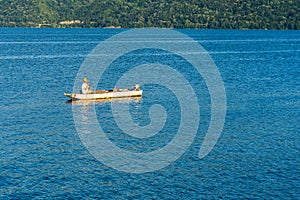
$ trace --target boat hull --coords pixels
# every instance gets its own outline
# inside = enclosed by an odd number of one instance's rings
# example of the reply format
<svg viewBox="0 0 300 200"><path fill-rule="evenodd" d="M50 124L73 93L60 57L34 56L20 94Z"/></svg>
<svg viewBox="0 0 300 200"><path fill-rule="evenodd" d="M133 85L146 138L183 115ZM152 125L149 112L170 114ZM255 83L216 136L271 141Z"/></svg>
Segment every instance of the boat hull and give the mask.
<svg viewBox="0 0 300 200"><path fill-rule="evenodd" d="M129 90L125 91L120 91L114 92L112 91L100 93L84 94L69 93L65 93L63 94L72 100L90 100L109 99L115 98L132 97L141 97L143 91L141 90Z"/></svg>

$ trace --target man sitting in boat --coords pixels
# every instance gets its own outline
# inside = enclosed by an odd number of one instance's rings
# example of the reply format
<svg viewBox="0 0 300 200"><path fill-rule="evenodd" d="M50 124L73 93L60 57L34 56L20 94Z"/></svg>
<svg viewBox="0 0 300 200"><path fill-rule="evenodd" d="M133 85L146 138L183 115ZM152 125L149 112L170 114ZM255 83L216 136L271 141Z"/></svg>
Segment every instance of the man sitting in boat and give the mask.
<svg viewBox="0 0 300 200"><path fill-rule="evenodd" d="M82 92L83 94L87 94L92 93L92 90L89 90L91 86L90 85L88 82L88 79L85 77L84 76L82 87Z"/></svg>

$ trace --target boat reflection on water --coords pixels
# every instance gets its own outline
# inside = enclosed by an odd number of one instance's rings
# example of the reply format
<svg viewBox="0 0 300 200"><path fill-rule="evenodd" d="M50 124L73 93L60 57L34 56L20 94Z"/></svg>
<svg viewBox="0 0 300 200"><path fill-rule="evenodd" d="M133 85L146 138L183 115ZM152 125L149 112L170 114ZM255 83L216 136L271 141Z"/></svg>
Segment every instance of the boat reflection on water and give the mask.
<svg viewBox="0 0 300 200"><path fill-rule="evenodd" d="M123 97L121 98L104 99L94 100L69 100L65 102L68 104L72 104L72 108L73 116L77 128L86 130L85 125L91 126L93 123L98 124L98 121L96 111L96 107L101 107L111 103L110 107L113 106L114 108L114 113L117 113L122 114L127 111L128 111L128 105L133 105L134 109L136 110L140 110L141 108L142 97L129 97L125 98ZM108 110L104 111L105 112Z"/></svg>
<svg viewBox="0 0 300 200"><path fill-rule="evenodd" d="M94 155L96 155L100 152L105 151L102 148L106 147L106 145L112 143L106 137L106 132L112 132L116 131L115 128L116 127L108 126L101 127L101 123L108 123L107 119L108 120L114 120L111 115L109 109L107 110L108 103L112 105L108 105L116 109L115 113L122 115L126 112L129 112L130 105L134 107L133 110L139 113L141 106L141 97L134 97L129 98L122 98L118 99L114 98L113 99L93 100L85 100L67 101L68 104L72 104L73 119L75 124L76 130L82 142L87 149ZM96 110L100 110L98 109L102 110L97 114Z"/></svg>
<svg viewBox="0 0 300 200"><path fill-rule="evenodd" d="M111 102L118 103L118 102L123 103L134 103L141 102L142 98L143 97L130 97L126 98L122 97L123 98L116 98L106 99L88 100L67 100L66 102L67 104L78 105L83 105L83 106L87 105L102 104Z"/></svg>

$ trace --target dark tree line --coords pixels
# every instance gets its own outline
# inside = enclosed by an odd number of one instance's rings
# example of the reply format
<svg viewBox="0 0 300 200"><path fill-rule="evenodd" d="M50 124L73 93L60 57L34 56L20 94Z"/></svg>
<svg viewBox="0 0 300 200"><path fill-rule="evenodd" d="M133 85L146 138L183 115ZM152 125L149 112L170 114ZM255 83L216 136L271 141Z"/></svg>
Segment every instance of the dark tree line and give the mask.
<svg viewBox="0 0 300 200"><path fill-rule="evenodd" d="M121 27L125 28L148 27L187 28L229 29L285 29L296 30L300 29L300 0L192 0L184 1L162 0L0 0L0 27L35 27L39 26L56 27ZM61 23L66 21L71 21L71 23Z"/></svg>

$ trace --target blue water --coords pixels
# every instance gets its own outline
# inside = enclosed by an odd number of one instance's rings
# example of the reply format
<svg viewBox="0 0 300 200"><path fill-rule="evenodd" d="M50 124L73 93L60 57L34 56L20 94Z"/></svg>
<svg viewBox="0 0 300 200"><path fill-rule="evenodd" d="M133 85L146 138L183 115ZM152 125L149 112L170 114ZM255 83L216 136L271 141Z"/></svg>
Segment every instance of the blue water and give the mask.
<svg viewBox="0 0 300 200"><path fill-rule="evenodd" d="M139 174L120 172L105 165L93 157L82 143L74 125L72 109L73 104L67 103L63 92L72 91L77 73L86 56L102 41L125 30L121 29L0 29L0 83L1 87L0 100L0 153L0 199L33 198L57 198L144 199L195 199L238 198L297 199L300 195L300 125L299 121L300 101L300 31L256 31L178 30L200 43L208 52L218 68L223 79L227 98L227 114L222 135L213 150L203 159L198 159L198 153L209 124L210 116L210 97L204 81L189 70L180 69L196 89L201 109L199 128L195 139L189 149L177 160L166 167L157 171ZM143 99L128 101L133 120L143 125L149 124L150 120L148 112L150 106L157 103L165 107L168 114L166 126L157 136L146 140L134 138L122 133L115 124L111 113L110 102L98 102L94 105L98 120L107 132L107 136L118 146L134 152L148 152L163 147L175 136L174 132L178 127L180 112L176 98L173 93L158 85L145 85ZM140 55L156 55L158 61L175 66L180 61L173 57L158 57L164 53L142 51ZM120 68L112 66L106 77L112 74L118 76L127 69L125 65ZM102 83L101 88L110 89L114 85L116 76ZM133 56L119 59L121 64ZM167 91L163 95L155 91Z"/></svg>

